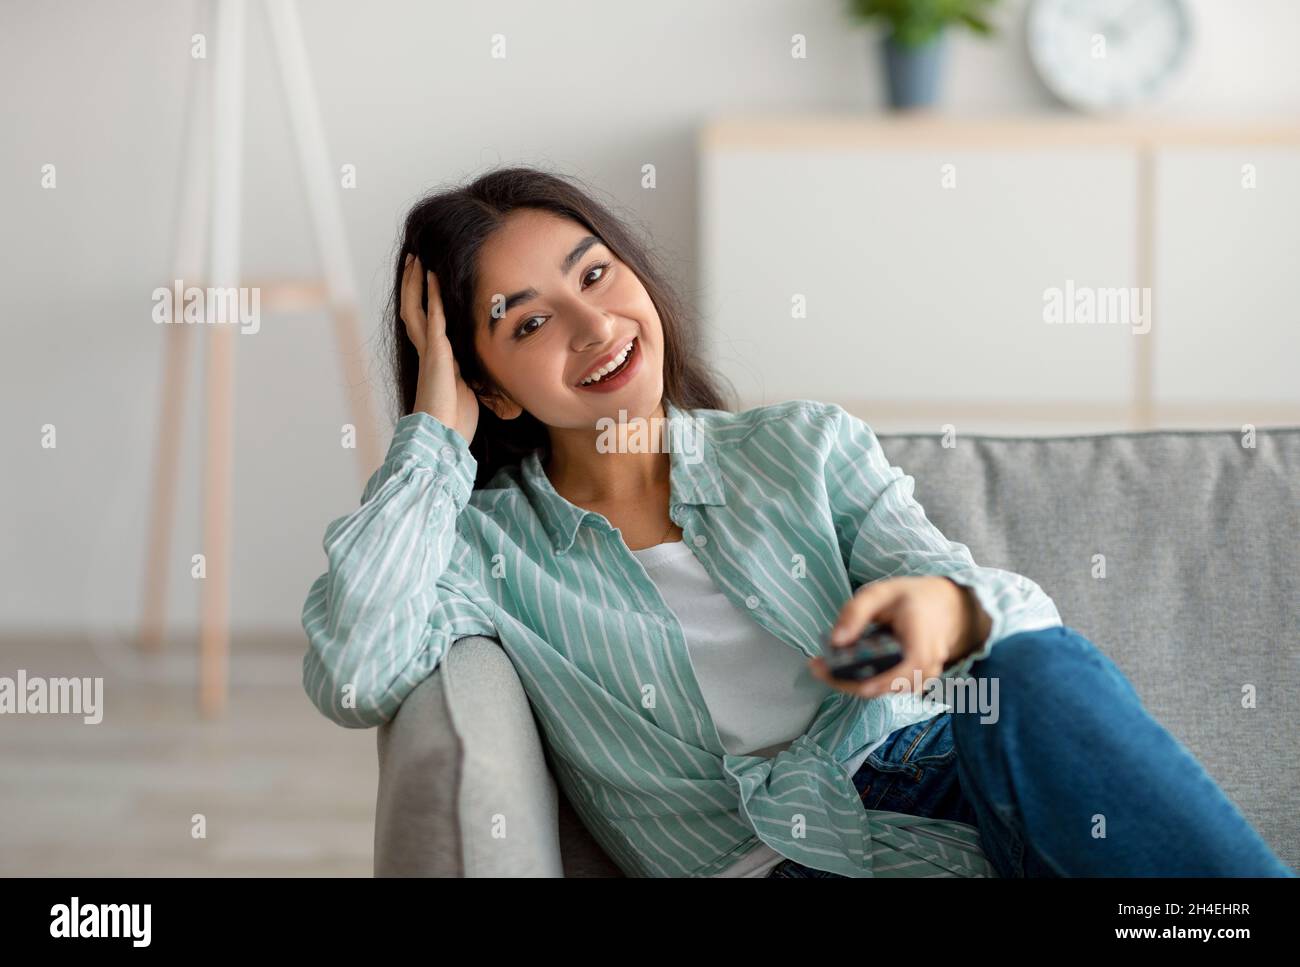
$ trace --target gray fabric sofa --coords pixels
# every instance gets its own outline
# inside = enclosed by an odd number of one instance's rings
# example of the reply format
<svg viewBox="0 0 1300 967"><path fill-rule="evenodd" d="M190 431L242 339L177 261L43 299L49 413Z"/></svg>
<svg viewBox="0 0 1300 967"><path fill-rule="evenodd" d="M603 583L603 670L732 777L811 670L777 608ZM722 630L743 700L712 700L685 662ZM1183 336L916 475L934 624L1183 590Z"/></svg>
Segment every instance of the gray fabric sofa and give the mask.
<svg viewBox="0 0 1300 967"><path fill-rule="evenodd" d="M1300 754L1293 711L1300 682L1300 428L1257 430L1254 449L1244 447L1242 434L1229 431L1170 431L1028 438L968 436L946 449L936 435L879 434L887 457L916 479L915 495L944 535L968 545L978 563L1030 575L1056 602L1066 624L1078 629L1118 664L1154 715L1195 754L1276 851L1293 869L1300 866ZM373 870L377 876L622 876L589 835L554 780L546 749L514 668L495 639L476 637L458 640L437 672L413 691L392 721L377 730L380 771ZM506 836L497 836L485 817L504 816ZM1094 555L1104 555L1105 577L1094 577ZM1253 687L1256 707L1243 707L1243 693Z"/></svg>

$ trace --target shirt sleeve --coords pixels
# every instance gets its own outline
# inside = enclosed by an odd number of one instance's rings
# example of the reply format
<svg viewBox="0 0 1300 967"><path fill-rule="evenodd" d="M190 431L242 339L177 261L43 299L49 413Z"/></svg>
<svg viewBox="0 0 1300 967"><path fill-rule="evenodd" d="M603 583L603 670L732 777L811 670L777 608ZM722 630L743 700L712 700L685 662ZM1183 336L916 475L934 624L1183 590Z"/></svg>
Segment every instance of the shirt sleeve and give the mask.
<svg viewBox="0 0 1300 967"><path fill-rule="evenodd" d="M470 634L496 637L495 608L477 580L477 555L473 546L457 534L457 519L469 501L478 465L462 435L421 410L398 419L386 459L365 486L359 509L328 524L322 541L329 567L311 586L301 615L309 646L303 661L303 686L321 713L344 727L365 728L389 722L406 696L433 672L453 642Z"/></svg>
<svg viewBox="0 0 1300 967"><path fill-rule="evenodd" d="M1062 619L1054 602L1033 580L1010 571L977 565L966 545L948 539L927 519L923 507L913 497L915 479L889 463L872 428L837 404L827 404L828 432L823 436L827 450L824 468L826 489L843 556L854 591L868 582L901 575L942 575L970 590L991 620L989 635L969 654L942 672L945 677L965 677L974 663L988 655L996 640L1019 632L1061 625Z"/></svg>

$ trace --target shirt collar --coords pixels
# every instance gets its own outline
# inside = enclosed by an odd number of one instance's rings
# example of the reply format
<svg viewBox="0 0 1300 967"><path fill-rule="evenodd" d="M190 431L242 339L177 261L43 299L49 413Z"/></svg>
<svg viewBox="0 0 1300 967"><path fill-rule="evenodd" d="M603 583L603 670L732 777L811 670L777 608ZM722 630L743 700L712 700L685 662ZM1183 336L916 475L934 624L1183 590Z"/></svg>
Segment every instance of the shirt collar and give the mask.
<svg viewBox="0 0 1300 967"><path fill-rule="evenodd" d="M722 476L718 469L714 440L710 440L709 427L691 411L681 409L666 399L663 403L668 424L660 434L660 449L667 448L670 456L670 508L680 504L703 505L722 505L726 503ZM543 469L539 450L534 450L521 460L521 473L527 497L539 516L556 553L564 554L574 543L578 529L586 518L603 519L603 515L577 507L556 491Z"/></svg>

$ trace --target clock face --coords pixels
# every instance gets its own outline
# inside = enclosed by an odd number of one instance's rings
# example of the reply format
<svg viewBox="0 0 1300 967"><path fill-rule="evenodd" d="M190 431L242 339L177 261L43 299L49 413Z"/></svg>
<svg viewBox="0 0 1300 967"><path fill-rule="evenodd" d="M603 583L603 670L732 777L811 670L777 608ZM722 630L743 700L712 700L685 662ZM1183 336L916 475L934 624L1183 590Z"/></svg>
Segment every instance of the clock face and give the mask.
<svg viewBox="0 0 1300 967"><path fill-rule="evenodd" d="M1035 0L1027 20L1027 37L1030 56L1042 80L1057 97L1076 108L1092 111L1125 108L1150 99L1176 74L1186 60L1191 40L1191 22L1184 0Z"/></svg>

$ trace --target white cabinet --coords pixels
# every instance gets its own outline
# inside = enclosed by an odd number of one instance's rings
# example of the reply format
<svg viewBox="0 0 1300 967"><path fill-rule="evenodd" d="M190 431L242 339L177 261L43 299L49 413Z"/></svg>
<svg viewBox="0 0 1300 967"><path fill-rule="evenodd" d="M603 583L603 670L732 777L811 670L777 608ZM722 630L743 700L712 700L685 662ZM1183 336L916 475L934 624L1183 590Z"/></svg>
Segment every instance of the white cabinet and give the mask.
<svg viewBox="0 0 1300 967"><path fill-rule="evenodd" d="M1300 148L1248 148L1168 149L1159 152L1156 200L1157 224L1155 287L1160 299L1160 328L1154 343L1155 400L1172 412L1198 409L1206 400L1229 404L1234 411L1271 400L1281 407L1300 401ZM1242 183L1253 177L1254 188Z"/></svg>
<svg viewBox="0 0 1300 967"><path fill-rule="evenodd" d="M1300 422L1300 313L1286 289L1299 261L1300 130L1188 128L1167 131L1082 120L1032 122L880 121L834 119L711 123L701 135L702 312L710 360L735 385L744 406L804 396L841 403L881 430L933 430L949 422L969 432L1082 432L1167 425L1239 426L1241 422ZM1068 299L1079 317L1092 298L1094 322L1048 322L1044 312L1051 298ZM1241 163L1254 158L1256 187L1242 188Z"/></svg>

